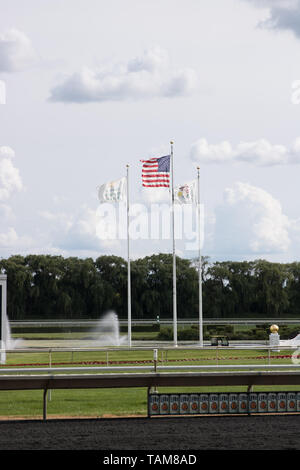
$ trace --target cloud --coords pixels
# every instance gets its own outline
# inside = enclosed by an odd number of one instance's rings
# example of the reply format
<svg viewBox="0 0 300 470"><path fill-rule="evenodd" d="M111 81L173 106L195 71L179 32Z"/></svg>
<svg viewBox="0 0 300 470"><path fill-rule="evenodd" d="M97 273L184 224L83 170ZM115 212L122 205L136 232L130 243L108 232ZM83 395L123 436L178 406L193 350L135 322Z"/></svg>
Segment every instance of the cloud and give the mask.
<svg viewBox="0 0 300 470"><path fill-rule="evenodd" d="M207 164L219 164L239 162L257 165L258 166L266 166L300 164L300 138L296 139L290 148L283 145L273 144L265 139L261 139L250 142L241 142L234 147L230 142L224 141L217 144L209 144L205 138L201 138L191 146L190 157L194 161Z"/></svg>
<svg viewBox="0 0 300 470"><path fill-rule="evenodd" d="M66 78L64 82L56 86L51 90L51 94L49 100L55 102L71 102L76 103L114 101L135 100L157 97L165 97L184 96L193 92L197 86L197 75L195 71L189 68L179 69L173 69L168 56L167 52L158 47L145 51L141 57L135 58L124 64L116 64L109 67L103 67L97 70L93 70L86 67Z"/></svg>
<svg viewBox="0 0 300 470"><path fill-rule="evenodd" d="M193 143L190 151L190 156L192 160L197 161L204 163L224 163L233 160L233 150L231 145L228 141L224 141L219 144L209 144L205 138L202 138L197 141Z"/></svg>
<svg viewBox="0 0 300 470"><path fill-rule="evenodd" d="M233 187L225 189L223 202L216 210L215 241L215 251L225 254L239 253L242 254L263 254L287 252L290 246L291 241L289 231L291 224L287 216L283 214L281 204L273 196L263 189L253 186L247 183L237 182Z"/></svg>
<svg viewBox="0 0 300 470"><path fill-rule="evenodd" d="M18 169L13 164L13 160L15 156L14 151L9 147L3 145L0 149L0 242L1 250L9 250L26 249L32 246L33 241L29 236L23 235L20 236L12 225L16 222L16 217L10 203L10 199L15 192L23 190L23 184Z"/></svg>
<svg viewBox="0 0 300 470"><path fill-rule="evenodd" d="M299 0L243 0L254 5L261 8L278 8L293 9L297 8L298 3L299 5Z"/></svg>
<svg viewBox="0 0 300 470"><path fill-rule="evenodd" d="M8 200L14 191L21 191L23 188L23 184L19 172L18 168L14 166L12 161L14 157L14 151L9 147L2 146L0 149L0 201Z"/></svg>
<svg viewBox="0 0 300 470"><path fill-rule="evenodd" d="M0 35L0 72L16 72L21 71L27 68L33 64L36 58L34 50L30 40L24 33L15 29L11 29L1 34Z"/></svg>
<svg viewBox="0 0 300 470"><path fill-rule="evenodd" d="M50 222L49 233L50 237L49 244L56 249L61 249L69 253L73 251L84 253L88 255L94 254L98 255L108 249L114 250L118 251L120 243L118 240L100 239L97 230L100 220L96 210L92 209L86 205L82 205L76 214L51 212L47 211L40 212L40 216Z"/></svg>
<svg viewBox="0 0 300 470"><path fill-rule="evenodd" d="M1 232L0 233L0 245L2 249L22 250L26 250L32 248L34 245L34 240L30 237L25 235L19 236L14 227L8 227L5 231Z"/></svg>
<svg viewBox="0 0 300 470"><path fill-rule="evenodd" d="M277 30L287 30L291 31L298 37L300 37L300 0L244 0L258 7L267 8L269 9L269 17L265 20L259 23L260 27Z"/></svg>

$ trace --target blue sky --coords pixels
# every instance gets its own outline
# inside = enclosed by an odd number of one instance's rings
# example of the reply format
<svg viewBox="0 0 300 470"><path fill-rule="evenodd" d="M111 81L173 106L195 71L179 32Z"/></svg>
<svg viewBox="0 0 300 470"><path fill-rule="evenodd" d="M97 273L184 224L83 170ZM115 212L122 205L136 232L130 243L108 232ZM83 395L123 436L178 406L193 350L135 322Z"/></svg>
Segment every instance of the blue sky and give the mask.
<svg viewBox="0 0 300 470"><path fill-rule="evenodd" d="M201 201L204 207L204 231L203 254L215 259L264 259L286 262L299 259L300 226L299 199L300 141L298 92L300 76L300 2L296 0L185 0L110 0L53 0L49 3L38 0L0 0L0 81L5 84L5 103L0 104L0 256L6 257L12 254L43 253L93 257L111 253L126 257L125 241L117 240L110 244L97 238L97 186L126 175L126 164L130 165L130 198L133 204L165 201L165 194L144 193L141 186L141 159L168 154L170 140L174 140L175 185L195 179L197 165L201 166ZM132 245L132 257L172 250L171 240L136 240ZM176 243L179 255L194 256L193 252L186 250L185 239Z"/></svg>

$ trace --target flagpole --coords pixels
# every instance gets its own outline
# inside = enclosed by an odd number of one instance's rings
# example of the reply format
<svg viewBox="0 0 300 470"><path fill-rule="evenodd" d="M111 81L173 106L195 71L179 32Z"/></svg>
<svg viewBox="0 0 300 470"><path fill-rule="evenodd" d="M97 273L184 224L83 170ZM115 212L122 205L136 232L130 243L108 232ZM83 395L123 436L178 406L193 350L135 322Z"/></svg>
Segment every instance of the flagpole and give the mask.
<svg viewBox="0 0 300 470"><path fill-rule="evenodd" d="M128 280L127 278L128 288L128 346L131 347L132 340L131 339L131 279L130 258L130 253L129 232L129 166L127 163L126 167L127 173L127 258L128 256L127 263L127 274Z"/></svg>
<svg viewBox="0 0 300 470"><path fill-rule="evenodd" d="M171 186L172 192L172 226L173 248L173 328L174 346L177 347L177 303L176 280L176 262L175 239L175 232L174 209L174 160L173 145L173 141L171 141L171 170L172 188Z"/></svg>
<svg viewBox="0 0 300 470"><path fill-rule="evenodd" d="M197 170L198 192L198 199L197 203L198 215L198 267L199 289L199 346L203 348L203 322L202 299L202 271L201 248L201 234L200 211L200 168L198 165Z"/></svg>

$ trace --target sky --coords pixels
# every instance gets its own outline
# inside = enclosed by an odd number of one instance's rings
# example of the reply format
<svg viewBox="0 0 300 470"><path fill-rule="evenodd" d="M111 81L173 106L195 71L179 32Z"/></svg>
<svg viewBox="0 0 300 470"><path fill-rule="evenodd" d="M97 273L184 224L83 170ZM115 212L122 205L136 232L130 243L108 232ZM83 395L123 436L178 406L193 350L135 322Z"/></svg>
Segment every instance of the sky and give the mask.
<svg viewBox="0 0 300 470"><path fill-rule="evenodd" d="M202 254L214 260L238 260L265 259L276 262L296 262L300 256L300 186L300 0L109 0L54 0L47 2L40 0L0 0L0 257L6 258L15 254L46 254L95 258L108 253L127 258L126 238L118 236L109 241L99 235L99 226L103 221L98 195L98 186L125 176L129 164L129 190L132 227L130 253L132 258L172 251L171 236L151 236L153 205L160 211L169 203L169 193L164 190L142 188L140 160L170 154L170 141L174 141L174 185L181 185L197 179L197 166L200 166ZM176 241L176 254L186 257L197 257L197 246L183 228ZM182 208L182 221L191 219L194 225L197 210L195 206Z"/></svg>

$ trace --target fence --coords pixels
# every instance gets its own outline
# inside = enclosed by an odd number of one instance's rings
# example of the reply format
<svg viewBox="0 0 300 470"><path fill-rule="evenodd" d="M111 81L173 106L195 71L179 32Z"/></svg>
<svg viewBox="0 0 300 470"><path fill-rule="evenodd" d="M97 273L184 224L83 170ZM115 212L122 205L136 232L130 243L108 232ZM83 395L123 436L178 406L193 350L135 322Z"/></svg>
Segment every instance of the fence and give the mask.
<svg viewBox="0 0 300 470"><path fill-rule="evenodd" d="M131 347L108 347L104 348L98 347L82 347L78 348L74 347L70 348L69 347L31 348L24 349L20 348L5 351L0 349L0 354L32 354L36 353L39 354L43 353L48 355L48 363L50 368L52 364L53 353L71 353L72 360L76 353L95 352L105 354L105 364L109 367L111 355L118 353L153 352L152 359L147 361L156 364L166 364L170 362L169 357L169 353L174 351L179 352L187 351L194 352L204 351L215 352L214 356L210 356L210 360L215 362L218 366L222 361L232 359L222 357L222 351L241 351L246 350L251 351L256 350L265 351L267 355L264 359L269 366L273 358L272 352L278 353L278 349L286 351L295 351L295 347L289 346L281 346L277 349L272 346L263 344L249 345L230 345L229 347L217 345L215 346L205 346L201 348L191 345L186 344L176 347L165 345L153 348L153 346ZM202 361L206 358L198 357L197 361ZM156 353L157 359L154 358ZM180 362L179 358L176 362ZM1 372L1 364L0 366L0 374Z"/></svg>
<svg viewBox="0 0 300 470"><path fill-rule="evenodd" d="M287 385L300 386L300 373L299 366L297 371L281 371L277 370L267 371L239 371L238 373L226 371L222 372L214 372L160 373L154 372L139 374L86 374L88 368L81 368L82 374L76 375L67 375L63 374L51 375L52 369L47 370L48 373L43 375L25 375L23 370L23 375L0 375L0 390L43 390L43 419L46 420L47 416L47 394L48 390L57 389L78 389L101 388L123 388L140 387L148 389L148 395L151 388L162 387L195 387L228 386L247 386L249 391L255 385Z"/></svg>
<svg viewBox="0 0 300 470"><path fill-rule="evenodd" d="M146 365L116 366L107 365L100 367L52 367L50 358L48 367L0 367L0 390L43 390L43 419L47 420L47 392L53 389L78 389L101 388L147 388L149 393L150 389L161 387L200 387L223 386L246 386L249 392L253 386L283 386L287 385L300 386L300 366L296 364L221 364L213 364L205 365L201 364L167 365L167 361L160 364L157 360L158 356L156 348L153 352L153 362ZM100 351L108 354L116 349L86 349L85 351ZM61 349L50 348L46 350L50 355L54 352L61 351ZM83 351L82 349L69 348L62 351L66 352ZM269 351L269 358L272 348L260 345L259 349L265 349ZM215 349L217 353L224 348L220 347L216 348L207 347L202 349ZM174 348L160 348L164 353ZM140 348L131 348L130 351L140 351ZM40 349L23 352L42 352ZM239 347L235 349L255 349L247 347ZM14 350L8 352L19 353L23 350ZM174 350L179 351L180 347Z"/></svg>

